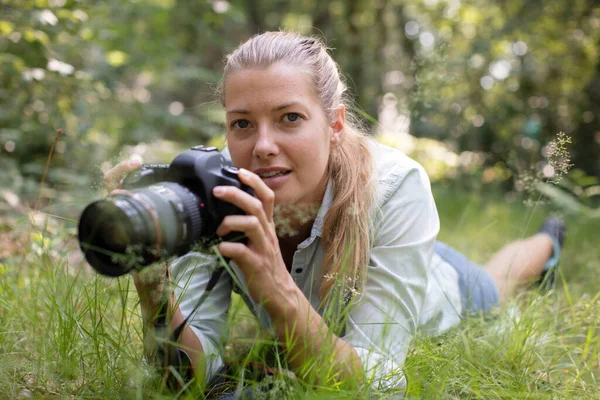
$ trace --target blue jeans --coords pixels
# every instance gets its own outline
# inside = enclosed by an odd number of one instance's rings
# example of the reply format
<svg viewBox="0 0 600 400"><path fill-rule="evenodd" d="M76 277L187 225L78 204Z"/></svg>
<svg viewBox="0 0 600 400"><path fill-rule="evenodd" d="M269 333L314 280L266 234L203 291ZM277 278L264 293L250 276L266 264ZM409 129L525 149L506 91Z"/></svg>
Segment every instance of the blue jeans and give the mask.
<svg viewBox="0 0 600 400"><path fill-rule="evenodd" d="M471 261L461 253L444 243L437 241L435 245L435 252L445 261L449 264L457 271L459 278L459 285L461 300L465 313L487 313L493 308L499 305L499 290L494 280L488 272L480 265Z"/></svg>

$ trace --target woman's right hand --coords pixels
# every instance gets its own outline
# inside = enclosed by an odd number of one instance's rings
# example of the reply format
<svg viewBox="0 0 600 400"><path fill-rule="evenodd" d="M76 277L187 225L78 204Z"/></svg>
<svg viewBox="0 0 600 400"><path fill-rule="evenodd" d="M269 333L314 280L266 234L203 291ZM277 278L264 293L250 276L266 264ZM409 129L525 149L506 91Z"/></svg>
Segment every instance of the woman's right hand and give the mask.
<svg viewBox="0 0 600 400"><path fill-rule="evenodd" d="M140 168L141 164L141 161L133 159L129 159L131 160L126 160L119 163L104 173L104 179L105 187L109 193L121 186L123 179L126 175Z"/></svg>

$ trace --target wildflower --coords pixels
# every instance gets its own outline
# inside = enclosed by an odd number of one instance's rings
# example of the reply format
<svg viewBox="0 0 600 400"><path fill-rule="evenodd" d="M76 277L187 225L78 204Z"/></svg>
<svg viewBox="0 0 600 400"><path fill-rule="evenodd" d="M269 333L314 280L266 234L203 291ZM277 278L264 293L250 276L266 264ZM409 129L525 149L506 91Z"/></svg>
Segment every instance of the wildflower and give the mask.
<svg viewBox="0 0 600 400"><path fill-rule="evenodd" d="M573 165L570 161L571 161L568 145L572 143L571 137L567 135L563 132L559 132L556 138L549 143L545 153L548 160L548 164L552 169L552 174L550 174L548 182L556 184L559 183L563 176L566 175Z"/></svg>
<svg viewBox="0 0 600 400"><path fill-rule="evenodd" d="M298 230L294 226L306 224L306 223L315 219L320 205L306 205L284 204L277 204L274 209L273 217L277 234L280 237L291 237L299 234Z"/></svg>

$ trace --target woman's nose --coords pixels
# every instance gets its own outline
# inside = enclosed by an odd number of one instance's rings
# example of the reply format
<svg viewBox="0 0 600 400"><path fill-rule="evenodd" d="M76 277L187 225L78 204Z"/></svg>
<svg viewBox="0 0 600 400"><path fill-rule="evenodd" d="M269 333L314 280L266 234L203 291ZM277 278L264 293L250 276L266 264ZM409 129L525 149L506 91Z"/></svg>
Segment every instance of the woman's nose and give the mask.
<svg viewBox="0 0 600 400"><path fill-rule="evenodd" d="M277 155L278 149L274 132L268 127L264 126L259 128L257 141L256 141L253 153L253 155L262 158L267 158L271 156Z"/></svg>

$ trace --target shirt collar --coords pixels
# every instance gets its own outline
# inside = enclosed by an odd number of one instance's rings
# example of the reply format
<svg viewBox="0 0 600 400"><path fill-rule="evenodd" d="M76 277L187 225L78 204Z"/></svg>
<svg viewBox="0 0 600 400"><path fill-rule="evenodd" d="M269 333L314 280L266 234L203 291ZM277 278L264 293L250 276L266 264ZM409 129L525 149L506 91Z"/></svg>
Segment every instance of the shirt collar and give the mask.
<svg viewBox="0 0 600 400"><path fill-rule="evenodd" d="M311 230L311 235L301 243L298 247L300 249L307 247L313 242L316 237L322 237L322 233L323 225L325 217L331 206L333 198L333 184L329 178L326 189L322 202Z"/></svg>
<svg viewBox="0 0 600 400"><path fill-rule="evenodd" d="M333 199L333 185L330 179L329 179L327 184L325 193L314 223L311 232L311 236L322 236L322 230L325 217L331 206Z"/></svg>

